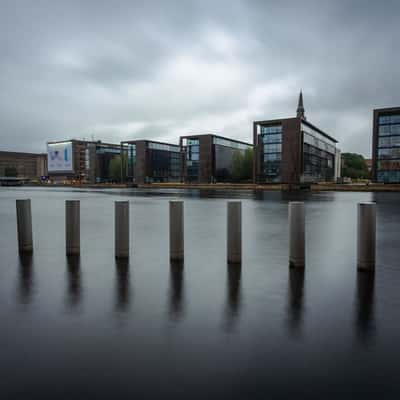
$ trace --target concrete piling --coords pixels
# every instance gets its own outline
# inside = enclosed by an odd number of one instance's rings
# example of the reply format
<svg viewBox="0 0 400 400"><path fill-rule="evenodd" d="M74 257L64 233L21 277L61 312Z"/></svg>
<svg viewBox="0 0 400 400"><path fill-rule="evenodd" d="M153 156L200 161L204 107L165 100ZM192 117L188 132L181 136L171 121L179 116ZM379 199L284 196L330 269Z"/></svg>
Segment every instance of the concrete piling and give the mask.
<svg viewBox="0 0 400 400"><path fill-rule="evenodd" d="M18 241L19 253L29 253L33 252L33 245L32 222L31 207L31 203L30 199L17 199L16 202L17 224Z"/></svg>
<svg viewBox="0 0 400 400"><path fill-rule="evenodd" d="M169 223L170 257L171 261L184 261L184 206L183 201L169 201Z"/></svg>
<svg viewBox="0 0 400 400"><path fill-rule="evenodd" d="M363 203L359 203L358 206L357 240L357 266L359 270L368 270L373 271L375 267L376 239L376 204L372 202L367 202Z"/></svg>
<svg viewBox="0 0 400 400"><path fill-rule="evenodd" d="M297 268L305 268L305 223L304 202L296 202L289 202L289 266Z"/></svg>
<svg viewBox="0 0 400 400"><path fill-rule="evenodd" d="M115 258L129 258L129 201L115 201Z"/></svg>
<svg viewBox="0 0 400 400"><path fill-rule="evenodd" d="M241 201L229 201L227 205L227 262L234 264L240 264L242 261L242 234L241 211Z"/></svg>
<svg viewBox="0 0 400 400"><path fill-rule="evenodd" d="M73 255L80 255L80 200L66 200L65 205L65 226L66 232L66 255L70 256Z"/></svg>

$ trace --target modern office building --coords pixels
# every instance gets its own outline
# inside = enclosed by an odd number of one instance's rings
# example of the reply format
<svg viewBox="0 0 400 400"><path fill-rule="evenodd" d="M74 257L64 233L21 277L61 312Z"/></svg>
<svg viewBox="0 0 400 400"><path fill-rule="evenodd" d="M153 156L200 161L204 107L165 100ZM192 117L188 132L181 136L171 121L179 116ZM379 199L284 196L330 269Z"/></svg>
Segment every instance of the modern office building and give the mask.
<svg viewBox="0 0 400 400"><path fill-rule="evenodd" d="M131 141L125 141L121 142L121 152L123 155L122 181L130 183L140 184L158 182L180 182L181 161L180 148L178 145L148 140L133 140Z"/></svg>
<svg viewBox="0 0 400 400"><path fill-rule="evenodd" d="M336 147L337 141L332 137L308 121L305 116L302 92L300 92L296 117L283 119L257 121L253 122L253 142L255 147L254 166L254 183L281 183L296 184L329 181L336 181L340 172L340 152Z"/></svg>
<svg viewBox="0 0 400 400"><path fill-rule="evenodd" d="M120 155L120 145L104 143L100 141L89 141L72 139L72 140L52 142L47 142L48 174L51 180L56 181L75 181L85 183L100 183L115 180L110 174L110 163L113 158Z"/></svg>
<svg viewBox="0 0 400 400"><path fill-rule="evenodd" d="M225 182L229 182L234 179L233 172L234 167L233 162L235 154L243 154L247 151L252 151L253 147L251 144L236 140L231 139L213 134L201 134L180 137L180 145L182 156L182 166L181 175L184 182L202 183Z"/></svg>
<svg viewBox="0 0 400 400"><path fill-rule="evenodd" d="M372 169L372 179L377 182L384 183L400 183L400 107L376 109L373 112L373 124Z"/></svg>
<svg viewBox="0 0 400 400"><path fill-rule="evenodd" d="M0 177L11 176L17 177L29 180L35 180L47 175L47 158L46 154L40 154L20 152L0 151Z"/></svg>

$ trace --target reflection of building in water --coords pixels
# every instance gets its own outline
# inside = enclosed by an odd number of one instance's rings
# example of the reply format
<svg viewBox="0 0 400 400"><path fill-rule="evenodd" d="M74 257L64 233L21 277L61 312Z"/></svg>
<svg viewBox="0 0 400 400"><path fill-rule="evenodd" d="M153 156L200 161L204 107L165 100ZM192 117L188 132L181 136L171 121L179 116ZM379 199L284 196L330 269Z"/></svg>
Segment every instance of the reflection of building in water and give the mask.
<svg viewBox="0 0 400 400"><path fill-rule="evenodd" d="M19 254L19 269L18 292L17 290L18 296L18 302L21 304L27 304L31 303L32 299L33 281L33 261L32 254Z"/></svg>
<svg viewBox="0 0 400 400"><path fill-rule="evenodd" d="M375 329L374 322L374 273L362 271L359 271L357 275L356 311L356 326L359 339L365 344L372 338Z"/></svg>
<svg viewBox="0 0 400 400"><path fill-rule="evenodd" d="M297 333L301 326L303 321L304 295L304 284L305 274L304 270L295 268L290 268L289 271L288 298L288 306L289 328L292 333Z"/></svg>
<svg viewBox="0 0 400 400"><path fill-rule="evenodd" d="M227 284L226 289L227 293L226 316L226 330L231 331L233 330L235 323L239 316L242 301L241 294L241 264L230 264L227 269Z"/></svg>
<svg viewBox="0 0 400 400"><path fill-rule="evenodd" d="M67 299L66 303L69 308L74 308L80 305L81 301L81 291L82 293L81 284L81 275L80 260L79 256L67 256Z"/></svg>
<svg viewBox="0 0 400 400"><path fill-rule="evenodd" d="M172 319L179 319L183 316L184 312L183 295L184 297L184 267L182 262L171 262L170 269L170 276L169 299L169 314Z"/></svg>
<svg viewBox="0 0 400 400"><path fill-rule="evenodd" d="M116 307L117 311L121 311L121 312L125 311L129 308L131 295L130 290L130 282L129 261L124 259L116 259L116 296L115 294L116 301Z"/></svg>

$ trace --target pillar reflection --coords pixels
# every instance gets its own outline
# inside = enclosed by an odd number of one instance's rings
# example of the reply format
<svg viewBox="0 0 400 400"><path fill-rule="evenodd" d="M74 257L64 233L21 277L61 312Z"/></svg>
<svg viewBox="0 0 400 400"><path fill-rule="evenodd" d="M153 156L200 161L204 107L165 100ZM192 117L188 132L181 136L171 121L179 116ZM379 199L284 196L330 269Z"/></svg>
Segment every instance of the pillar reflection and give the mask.
<svg viewBox="0 0 400 400"><path fill-rule="evenodd" d="M241 288L241 272L242 272L240 264L229 264L227 270L227 302L225 315L226 317L226 323L225 327L227 331L233 331L235 327L238 316L239 318L242 301Z"/></svg>
<svg viewBox="0 0 400 400"><path fill-rule="evenodd" d="M356 305L356 328L359 340L365 344L367 344L372 339L374 332L374 282L375 278L374 273L363 271L359 271L357 274Z"/></svg>
<svg viewBox="0 0 400 400"><path fill-rule="evenodd" d="M184 304L183 300L184 294L184 266L183 262L170 262L170 271L169 294L169 312L170 318L174 320L178 320L183 317L184 313Z"/></svg>
<svg viewBox="0 0 400 400"><path fill-rule="evenodd" d="M300 331L303 322L304 304L304 289L305 273L304 269L298 268L289 268L288 293L288 326L291 333L297 335Z"/></svg>
<svg viewBox="0 0 400 400"><path fill-rule="evenodd" d="M79 306L81 302L82 289L81 284L81 273L80 256L67 256L67 293L66 304L68 308L73 309Z"/></svg>
<svg viewBox="0 0 400 400"><path fill-rule="evenodd" d="M120 312L124 312L128 310L130 305L131 296L130 287L130 276L129 259L116 259L116 277L115 304L116 310Z"/></svg>
<svg viewBox="0 0 400 400"><path fill-rule="evenodd" d="M19 253L19 267L18 282L17 299L18 303L23 304L30 304L32 300L32 294L34 282L33 281L33 255L29 253Z"/></svg>

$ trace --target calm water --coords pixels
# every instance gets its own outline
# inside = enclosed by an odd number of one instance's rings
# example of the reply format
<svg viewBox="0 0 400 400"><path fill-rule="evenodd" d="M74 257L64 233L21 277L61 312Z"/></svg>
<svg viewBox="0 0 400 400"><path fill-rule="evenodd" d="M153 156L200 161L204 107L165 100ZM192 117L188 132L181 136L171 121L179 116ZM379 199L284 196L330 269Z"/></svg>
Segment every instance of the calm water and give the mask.
<svg viewBox="0 0 400 400"><path fill-rule="evenodd" d="M168 190L152 192L136 190L99 191L23 188L0 188L0 345L0 399L27 398L75 399L122 398L228 399L281 398L399 398L400 394L400 194L332 193L289 195L276 192L209 192ZM375 276L356 272L356 202L377 201L377 267ZM306 203L307 266L304 273L288 270L287 204L290 199L304 199ZM241 197L243 210L243 263L241 268L226 267L226 200ZM185 199L185 264L183 268L168 264L168 200ZM129 263L116 263L113 254L113 201L129 199L131 206L131 257ZM32 205L35 252L31 258L20 258L17 253L15 198L32 198ZM81 199L81 258L67 260L64 254L64 199Z"/></svg>

